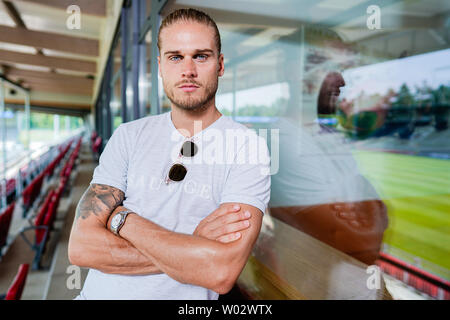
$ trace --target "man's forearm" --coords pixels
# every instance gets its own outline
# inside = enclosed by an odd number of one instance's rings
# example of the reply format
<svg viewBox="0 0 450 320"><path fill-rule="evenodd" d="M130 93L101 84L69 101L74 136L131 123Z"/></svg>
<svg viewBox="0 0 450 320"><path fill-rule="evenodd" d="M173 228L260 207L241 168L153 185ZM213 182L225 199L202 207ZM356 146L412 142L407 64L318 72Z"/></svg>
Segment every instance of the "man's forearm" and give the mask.
<svg viewBox="0 0 450 320"><path fill-rule="evenodd" d="M153 264L151 260L139 251L126 240L118 237L105 228L94 228L88 237L84 237L78 241L83 242L81 246L85 252L80 253L84 256L77 260L75 264L83 267L96 269L105 273L117 274L140 275L161 273L161 271Z"/></svg>
<svg viewBox="0 0 450 320"><path fill-rule="evenodd" d="M215 241L196 236L178 233L167 230L150 221L135 214L130 214L120 232L120 235L146 256L152 260L156 267L174 279L180 282L193 284L212 289L218 292L221 291L219 287L221 277L226 278L226 264L223 260L228 259L229 256L224 249L226 245Z"/></svg>
<svg viewBox="0 0 450 320"><path fill-rule="evenodd" d="M69 258L72 263L83 267L92 268L99 270L106 273L125 274L136 274L134 275L161 273L148 257L144 255L129 242L115 235L107 229L107 222L112 212L120 206L124 198L123 192L115 188L109 186L97 184L93 184L84 194L77 207L75 219L69 244Z"/></svg>

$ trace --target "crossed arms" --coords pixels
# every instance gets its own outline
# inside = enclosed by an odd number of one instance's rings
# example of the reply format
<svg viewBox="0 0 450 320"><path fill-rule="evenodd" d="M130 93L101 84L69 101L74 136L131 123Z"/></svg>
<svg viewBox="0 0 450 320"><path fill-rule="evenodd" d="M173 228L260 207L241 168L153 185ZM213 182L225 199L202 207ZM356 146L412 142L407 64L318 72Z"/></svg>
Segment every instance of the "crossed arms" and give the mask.
<svg viewBox="0 0 450 320"><path fill-rule="evenodd" d="M125 195L121 190L107 185L93 184L85 192L78 205L69 243L69 259L72 264L99 270L106 273L127 274L150 274L165 273L177 281L202 286L223 295L230 290L244 267L259 233L262 221L262 212L251 205L231 203L225 203L199 223L193 235L182 234L170 231L136 214L130 214L120 232L120 238L108 230L110 218L119 211L126 209L121 205ZM248 210L250 217L244 215Z"/></svg>

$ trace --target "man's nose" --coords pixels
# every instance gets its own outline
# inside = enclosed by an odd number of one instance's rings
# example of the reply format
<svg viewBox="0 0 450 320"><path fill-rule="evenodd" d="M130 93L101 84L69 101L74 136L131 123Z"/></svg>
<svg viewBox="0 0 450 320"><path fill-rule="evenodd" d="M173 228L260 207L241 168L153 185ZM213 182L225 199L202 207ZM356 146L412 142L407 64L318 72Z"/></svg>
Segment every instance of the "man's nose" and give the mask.
<svg viewBox="0 0 450 320"><path fill-rule="evenodd" d="M190 58L185 58L183 62L182 71L182 77L190 78L197 77L197 74L195 62Z"/></svg>

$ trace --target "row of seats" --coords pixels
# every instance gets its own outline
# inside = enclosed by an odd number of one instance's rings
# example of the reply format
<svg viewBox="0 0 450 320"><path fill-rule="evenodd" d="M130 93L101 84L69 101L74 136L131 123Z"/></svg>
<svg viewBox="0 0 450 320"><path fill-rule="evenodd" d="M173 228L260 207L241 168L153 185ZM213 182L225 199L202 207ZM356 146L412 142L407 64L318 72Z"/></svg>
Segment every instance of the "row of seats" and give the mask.
<svg viewBox="0 0 450 320"><path fill-rule="evenodd" d="M450 282L407 263L388 254L380 251L380 258L375 262L380 267L381 271L393 277L422 292L424 292L435 299L444 300L450 300Z"/></svg>
<svg viewBox="0 0 450 320"><path fill-rule="evenodd" d="M59 203L73 169L81 147L81 138L80 138L65 164L61 170L58 188L49 190L36 216L32 225L23 229L20 234L25 241L35 253L35 256L32 267L34 271L41 268L41 257L45 250L50 235L50 231L54 229L53 225L55 220ZM34 240L30 242L26 236L26 232L29 230L34 230ZM66 154L67 150L61 150Z"/></svg>
<svg viewBox="0 0 450 320"><path fill-rule="evenodd" d="M98 158L101 151L102 141L102 140L101 136L98 135L96 131L93 131L91 137L91 146L94 156Z"/></svg>
<svg viewBox="0 0 450 320"><path fill-rule="evenodd" d="M17 191L27 187L30 179L32 180L38 178L37 176L43 171L39 168L46 162L46 158L50 155L48 153L40 158L39 161L30 161L28 164L21 168L20 172L17 177L19 179L11 178L6 181L6 202L9 206L16 198L18 194L22 194L23 190L18 192ZM47 177L51 177L55 168L59 163L64 156L67 151L70 147L70 145L61 145L59 148L60 152L56 158L45 168L45 174ZM3 186L0 182L0 197L4 196ZM20 186L20 189L17 188Z"/></svg>
<svg viewBox="0 0 450 320"><path fill-rule="evenodd" d="M51 231L54 230L54 225L60 200L66 187L80 151L82 138L80 137L76 145L61 170L58 186L49 190L42 203L38 209L33 221L32 225L22 228L19 234L35 253L31 268L34 270L41 269L41 259L50 238ZM42 172L37 175L22 193L24 208L30 208L41 192L42 184L45 177L52 177L55 169L65 157L73 143L71 140L68 144L59 148L59 153ZM19 300L22 294L30 266L29 264L21 264L19 269L6 294L2 298L6 300ZM15 206L15 202L12 202L0 215L0 258L1 256L1 248L6 245L9 228L12 219ZM26 235L28 230L33 230L33 240L29 240Z"/></svg>
<svg viewBox="0 0 450 320"><path fill-rule="evenodd" d="M63 177L69 177L71 172L73 169L75 162L76 158L77 159L81 146L81 139L79 139L69 159L61 171L60 176Z"/></svg>
<svg viewBox="0 0 450 320"><path fill-rule="evenodd" d="M54 228L54 224L60 200L67 185L68 177L60 177L60 181L58 187L49 191L34 220L33 225L26 227L21 230L20 235L35 253L35 256L33 262L32 269L35 270L41 269L41 262L42 254L45 252L46 246L50 237L50 233ZM31 242L27 237L26 232L30 230L34 230L34 238Z"/></svg>
<svg viewBox="0 0 450 320"><path fill-rule="evenodd" d="M37 198L41 191L42 185L45 177L47 176L51 177L55 168L65 156L72 144L71 140L60 152L56 158L40 173L31 182L24 190L22 194L23 213L24 217L26 216L28 209L32 206L34 202Z"/></svg>
<svg viewBox="0 0 450 320"><path fill-rule="evenodd" d="M42 187L45 177L53 174L54 169L61 161L63 159L73 143L71 140L70 142L60 147L59 153L52 162L29 183L22 192L22 198L23 216L26 217L27 211L32 205L38 197L41 192ZM2 249L6 244L13 213L15 208L15 201L12 201L4 211L0 213L0 258L2 255ZM81 137L78 142L78 146L81 144ZM26 169L31 171L29 165Z"/></svg>
<svg viewBox="0 0 450 320"><path fill-rule="evenodd" d="M16 192L16 179L12 178L6 181L6 192L7 202L8 204L15 200ZM0 196L3 195L3 185L0 185Z"/></svg>

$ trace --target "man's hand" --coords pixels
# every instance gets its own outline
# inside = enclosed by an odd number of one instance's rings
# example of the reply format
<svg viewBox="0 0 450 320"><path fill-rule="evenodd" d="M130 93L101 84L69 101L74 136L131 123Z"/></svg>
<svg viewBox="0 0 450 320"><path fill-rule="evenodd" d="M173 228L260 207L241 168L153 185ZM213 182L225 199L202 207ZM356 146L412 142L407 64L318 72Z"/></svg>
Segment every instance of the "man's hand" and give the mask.
<svg viewBox="0 0 450 320"><path fill-rule="evenodd" d="M247 229L250 225L249 218L250 220L251 215L249 211L245 211L239 212L240 206L231 204L220 207L201 221L192 235L200 236L211 240L215 240L224 243L232 242L238 240L241 236L240 231Z"/></svg>

